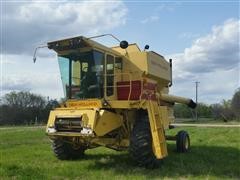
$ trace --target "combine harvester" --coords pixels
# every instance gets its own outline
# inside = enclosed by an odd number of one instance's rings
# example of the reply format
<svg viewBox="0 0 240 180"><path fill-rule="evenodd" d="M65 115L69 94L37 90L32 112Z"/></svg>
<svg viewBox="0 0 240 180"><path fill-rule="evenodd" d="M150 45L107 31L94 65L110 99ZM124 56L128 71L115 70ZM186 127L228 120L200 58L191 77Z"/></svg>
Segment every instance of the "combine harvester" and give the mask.
<svg viewBox="0 0 240 180"><path fill-rule="evenodd" d="M183 103L194 109L196 105L192 100L181 97L169 95L169 88L172 84L172 60L166 61L162 55L152 51L148 51L149 46L147 44L142 52L136 44L130 44L126 41L120 41L114 36L110 34L105 35L97 36L88 38L81 36L50 42L48 43L47 47L57 52L60 71L64 92L67 100L63 103L61 107L50 112L46 130L47 134L52 141L52 147L56 157L63 160L79 158L83 157L85 150L102 146L119 151L128 150L133 160L140 166L151 168L157 167L161 159L165 158L168 154L166 140L175 140L178 152L184 153L188 151L190 146L189 134L185 131L178 132L176 136L165 136L165 130L172 128L171 124L174 120L173 109L174 103ZM120 42L120 46L109 48L92 40L92 39L108 35L116 39Z"/></svg>

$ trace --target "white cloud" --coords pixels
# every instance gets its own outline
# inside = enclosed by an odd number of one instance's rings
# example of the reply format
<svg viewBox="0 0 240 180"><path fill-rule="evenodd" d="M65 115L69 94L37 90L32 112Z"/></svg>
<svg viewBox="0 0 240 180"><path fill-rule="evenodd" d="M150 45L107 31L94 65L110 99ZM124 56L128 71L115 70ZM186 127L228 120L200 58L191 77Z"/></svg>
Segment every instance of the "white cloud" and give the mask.
<svg viewBox="0 0 240 180"><path fill-rule="evenodd" d="M63 97L63 93L58 66L54 53L45 49L38 50L38 59L36 64L33 64L32 56L35 47L48 41L59 39L66 37L78 35L90 36L100 33L105 33L115 28L125 24L127 12L127 9L123 1L63 1L59 2L55 1L37 1L3 2L2 18L3 22L2 27L3 39L1 39L3 51L1 55L1 76L0 81L1 95L2 95L10 91L27 90L55 98Z"/></svg>
<svg viewBox="0 0 240 180"><path fill-rule="evenodd" d="M141 22L142 24L151 23L159 21L159 16L153 15L149 17L142 20Z"/></svg>
<svg viewBox="0 0 240 180"><path fill-rule="evenodd" d="M14 64L14 62L7 59L1 59L0 64L2 66L6 64ZM3 56L2 54L1 56Z"/></svg>
<svg viewBox="0 0 240 180"><path fill-rule="evenodd" d="M105 32L120 25L125 24L127 9L123 2L119 1L67 1L59 3L55 2L34 2L23 3L4 3L3 14L3 53L32 53L32 49L38 44L51 40L68 36L79 35L91 35L102 32Z"/></svg>
<svg viewBox="0 0 240 180"><path fill-rule="evenodd" d="M50 96L52 98L56 98L63 97L63 93L59 75L54 73L48 74L40 72L36 72L38 73L20 73L10 74L2 78L2 87L0 87L3 94L12 91L29 91L46 96Z"/></svg>
<svg viewBox="0 0 240 180"><path fill-rule="evenodd" d="M148 16L150 17L143 18L140 22L141 24L154 23L158 22L160 19L161 14L162 12L166 13L165 12L169 13L174 12L175 8L181 4L182 3L177 2L163 3L159 2L156 7L152 9L152 15Z"/></svg>
<svg viewBox="0 0 240 180"><path fill-rule="evenodd" d="M3 59L7 59L10 63L2 64L2 74L0 86L1 91L1 95L2 95L11 91L29 90L29 91L44 95L45 96L49 96L53 98L58 98L63 96L62 86L59 72L58 68L58 64L55 58L51 56L49 57L44 57L39 56L37 62L33 65L32 56L30 55L3 55Z"/></svg>
<svg viewBox="0 0 240 180"><path fill-rule="evenodd" d="M76 28L76 30L71 30L77 32L80 27L85 25L85 28L93 27L99 29L107 29L118 26L120 24L124 23L124 19L121 18L126 15L126 10L122 2L118 1L112 2L114 1L97 1L93 2L87 1L77 2L53 3L40 3L32 2L34 3L24 5L19 7L19 13L17 19L23 23L32 23L36 21L40 24L45 25L51 26L55 26L55 25L59 26L65 25L62 29L69 30L68 26ZM101 24L101 26L97 24Z"/></svg>
<svg viewBox="0 0 240 180"><path fill-rule="evenodd" d="M208 103L209 104L214 103L221 102L222 99L231 99L234 92L239 86L238 79L237 81L237 76L239 76L239 69L237 66L236 68L229 70L222 70L214 72L210 72L206 73L198 74L180 79L178 78L174 78L173 87L172 85L171 92L172 94L179 95L195 99L195 81L200 81L199 88L198 87L199 93L198 98L200 102ZM173 71L174 76L176 75L175 71L174 73Z"/></svg>
<svg viewBox="0 0 240 180"><path fill-rule="evenodd" d="M201 82L200 86L201 88L203 99L201 100L209 103L218 102L224 98L230 98L236 88L240 87L239 80L239 67L240 59L239 55L240 51L239 46L239 31L240 21L233 19L229 19L221 25L213 27L211 33L203 37L196 39L193 43L191 47L185 49L183 53L180 53L167 56L173 59L174 64L173 67L174 77L174 81L176 84L173 88L173 92L178 93L183 90L182 94L190 95L194 98L194 86L193 82L197 80ZM183 89L187 87L187 91Z"/></svg>

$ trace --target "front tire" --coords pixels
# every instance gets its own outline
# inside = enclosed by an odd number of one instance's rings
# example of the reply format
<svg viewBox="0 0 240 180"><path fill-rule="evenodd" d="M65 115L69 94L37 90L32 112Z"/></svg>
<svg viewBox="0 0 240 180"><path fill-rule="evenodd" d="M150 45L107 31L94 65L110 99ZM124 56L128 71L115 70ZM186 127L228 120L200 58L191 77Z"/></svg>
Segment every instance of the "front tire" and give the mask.
<svg viewBox="0 0 240 180"><path fill-rule="evenodd" d="M52 142L52 148L55 155L58 159L62 160L77 159L82 158L86 149L86 148L82 146L83 147L73 148L71 144L64 141L60 139L54 139Z"/></svg>
<svg viewBox="0 0 240 180"><path fill-rule="evenodd" d="M177 151L177 152L184 153L188 152L190 148L190 139L188 133L185 131L179 131L176 137L177 137L176 143Z"/></svg>
<svg viewBox="0 0 240 180"><path fill-rule="evenodd" d="M129 151L130 155L135 162L140 166L142 166L148 168L155 168L159 166L160 164L160 160L158 160L155 156L153 152L152 143L152 138L149 121L148 118L147 113L145 113L141 112L140 114L139 112L139 117L135 122L134 126L131 133Z"/></svg>

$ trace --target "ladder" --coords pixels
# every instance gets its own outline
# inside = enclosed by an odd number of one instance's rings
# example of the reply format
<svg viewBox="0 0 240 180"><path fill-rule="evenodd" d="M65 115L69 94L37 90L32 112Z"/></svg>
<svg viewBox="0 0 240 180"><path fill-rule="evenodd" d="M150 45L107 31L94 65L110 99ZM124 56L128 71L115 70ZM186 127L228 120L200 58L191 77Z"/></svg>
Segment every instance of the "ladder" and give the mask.
<svg viewBox="0 0 240 180"><path fill-rule="evenodd" d="M151 131L153 142L153 150L156 157L156 158L161 159L167 156L168 155L167 150L166 140L165 137L164 130L162 122L163 121L163 117L161 114L160 108L157 103L156 101L148 100L147 104L147 108L148 112Z"/></svg>

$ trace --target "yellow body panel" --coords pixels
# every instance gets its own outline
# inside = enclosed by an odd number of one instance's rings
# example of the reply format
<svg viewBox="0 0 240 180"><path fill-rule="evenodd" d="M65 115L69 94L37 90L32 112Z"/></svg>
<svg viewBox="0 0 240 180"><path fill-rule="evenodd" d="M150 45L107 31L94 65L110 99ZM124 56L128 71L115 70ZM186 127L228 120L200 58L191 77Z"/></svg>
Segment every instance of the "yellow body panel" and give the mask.
<svg viewBox="0 0 240 180"><path fill-rule="evenodd" d="M161 121L164 128L164 129L168 129L169 125L170 120L169 122L169 116L168 107L164 106L158 106L158 108L160 116L160 121Z"/></svg>
<svg viewBox="0 0 240 180"><path fill-rule="evenodd" d="M109 112L111 111L104 110L100 110L99 112L99 116L97 120L96 127L95 125L94 132L95 132L97 136L102 136L121 126L123 121L121 116L115 113Z"/></svg>
<svg viewBox="0 0 240 180"><path fill-rule="evenodd" d="M135 68L136 68L143 73L148 76L157 80L161 83L162 80L165 84L165 87L171 80L171 72L169 64L164 58L164 57L152 51L141 51L136 44L131 44L126 50L122 49L119 47L113 47L112 49L122 54L125 54L129 61L134 64ZM127 70L126 68L126 72L129 72L128 68ZM131 68L131 71L133 71L133 68Z"/></svg>
<svg viewBox="0 0 240 180"><path fill-rule="evenodd" d="M150 124L152 137L153 143L153 150L155 154L155 156L159 159L161 159L167 156L168 155L167 150L166 139L165 139L163 122L164 114L160 111L157 103L153 101L149 101L146 103L146 107L148 111L148 115Z"/></svg>
<svg viewBox="0 0 240 180"><path fill-rule="evenodd" d="M149 74L158 78L156 79L160 79L159 78L169 82L171 81L170 72L170 68L169 63L165 60L163 56L159 55L154 52L147 52L147 74Z"/></svg>
<svg viewBox="0 0 240 180"><path fill-rule="evenodd" d="M126 49L122 49L122 48L118 46L110 48L112 49L123 55L127 55L128 53L137 52L141 52L141 51L137 44L133 43L135 44L129 44L128 48Z"/></svg>

